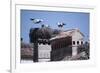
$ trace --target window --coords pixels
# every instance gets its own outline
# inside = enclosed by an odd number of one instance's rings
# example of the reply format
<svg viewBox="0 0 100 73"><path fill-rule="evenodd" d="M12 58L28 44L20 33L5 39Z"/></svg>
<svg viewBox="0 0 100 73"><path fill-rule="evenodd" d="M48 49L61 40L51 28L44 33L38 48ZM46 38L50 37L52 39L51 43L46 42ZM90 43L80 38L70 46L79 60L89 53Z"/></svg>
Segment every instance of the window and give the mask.
<svg viewBox="0 0 100 73"><path fill-rule="evenodd" d="M75 45L75 41L73 41L73 45Z"/></svg>
<svg viewBox="0 0 100 73"><path fill-rule="evenodd" d="M81 44L83 44L83 41L81 41Z"/></svg>
<svg viewBox="0 0 100 73"><path fill-rule="evenodd" d="M79 45L79 41L77 41L78 46Z"/></svg>

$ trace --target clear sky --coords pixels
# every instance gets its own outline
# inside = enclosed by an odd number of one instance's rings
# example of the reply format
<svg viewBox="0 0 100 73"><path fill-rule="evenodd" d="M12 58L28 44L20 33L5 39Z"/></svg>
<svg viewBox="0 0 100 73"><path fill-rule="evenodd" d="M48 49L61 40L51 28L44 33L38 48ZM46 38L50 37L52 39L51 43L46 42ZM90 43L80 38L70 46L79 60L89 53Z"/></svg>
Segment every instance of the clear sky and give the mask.
<svg viewBox="0 0 100 73"><path fill-rule="evenodd" d="M23 41L29 43L29 32L30 28L40 27L42 23L43 24L48 24L51 28L56 29L58 28L57 24L58 22L62 22L66 23L66 25L62 28L66 30L70 29L79 28L79 29L85 36L85 40L87 40L89 36L89 13L75 12L63 12L59 11L61 12L51 11L46 11L32 10L21 10L21 36L23 39ZM34 24L30 19L30 18L43 19L43 22L40 24Z"/></svg>

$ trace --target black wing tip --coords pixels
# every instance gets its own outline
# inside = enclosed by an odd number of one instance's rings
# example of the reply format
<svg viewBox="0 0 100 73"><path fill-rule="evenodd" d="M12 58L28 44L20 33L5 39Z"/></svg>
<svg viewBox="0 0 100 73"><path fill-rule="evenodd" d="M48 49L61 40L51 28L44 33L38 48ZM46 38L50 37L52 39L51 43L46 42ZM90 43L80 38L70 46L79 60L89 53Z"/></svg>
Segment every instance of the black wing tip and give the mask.
<svg viewBox="0 0 100 73"><path fill-rule="evenodd" d="M30 18L30 20L35 20L32 18Z"/></svg>
<svg viewBox="0 0 100 73"><path fill-rule="evenodd" d="M66 25L64 22L63 25Z"/></svg>

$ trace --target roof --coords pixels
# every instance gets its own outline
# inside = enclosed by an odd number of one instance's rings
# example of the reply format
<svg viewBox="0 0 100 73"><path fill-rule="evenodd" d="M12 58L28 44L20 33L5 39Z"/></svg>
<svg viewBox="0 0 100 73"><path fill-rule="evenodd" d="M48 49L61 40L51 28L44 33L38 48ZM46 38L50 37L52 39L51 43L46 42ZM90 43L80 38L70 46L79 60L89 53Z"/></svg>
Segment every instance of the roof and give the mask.
<svg viewBox="0 0 100 73"><path fill-rule="evenodd" d="M70 36L72 36L75 31L79 32L84 38L84 34L81 32L80 31L80 30L76 28L77 29L72 29L60 32L61 33L56 36L50 39L50 40L59 39L57 38L62 38Z"/></svg>
<svg viewBox="0 0 100 73"><path fill-rule="evenodd" d="M75 31L79 32L84 38L84 34L81 32L80 31L78 28L74 28L76 29L71 29L64 31L60 33L61 35L65 34L66 35L72 36L72 35Z"/></svg>

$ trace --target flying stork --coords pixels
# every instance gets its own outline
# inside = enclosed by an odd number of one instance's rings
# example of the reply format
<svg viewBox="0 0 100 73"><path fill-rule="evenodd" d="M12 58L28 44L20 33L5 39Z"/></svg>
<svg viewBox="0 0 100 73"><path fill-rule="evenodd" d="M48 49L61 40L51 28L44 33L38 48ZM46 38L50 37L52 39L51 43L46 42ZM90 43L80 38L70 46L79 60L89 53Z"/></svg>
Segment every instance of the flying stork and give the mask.
<svg viewBox="0 0 100 73"><path fill-rule="evenodd" d="M30 18L31 22L32 20L34 24L37 24L42 22L44 20L40 19Z"/></svg>
<svg viewBox="0 0 100 73"><path fill-rule="evenodd" d="M58 22L58 27L63 27L65 24L66 26L66 24L62 22Z"/></svg>

